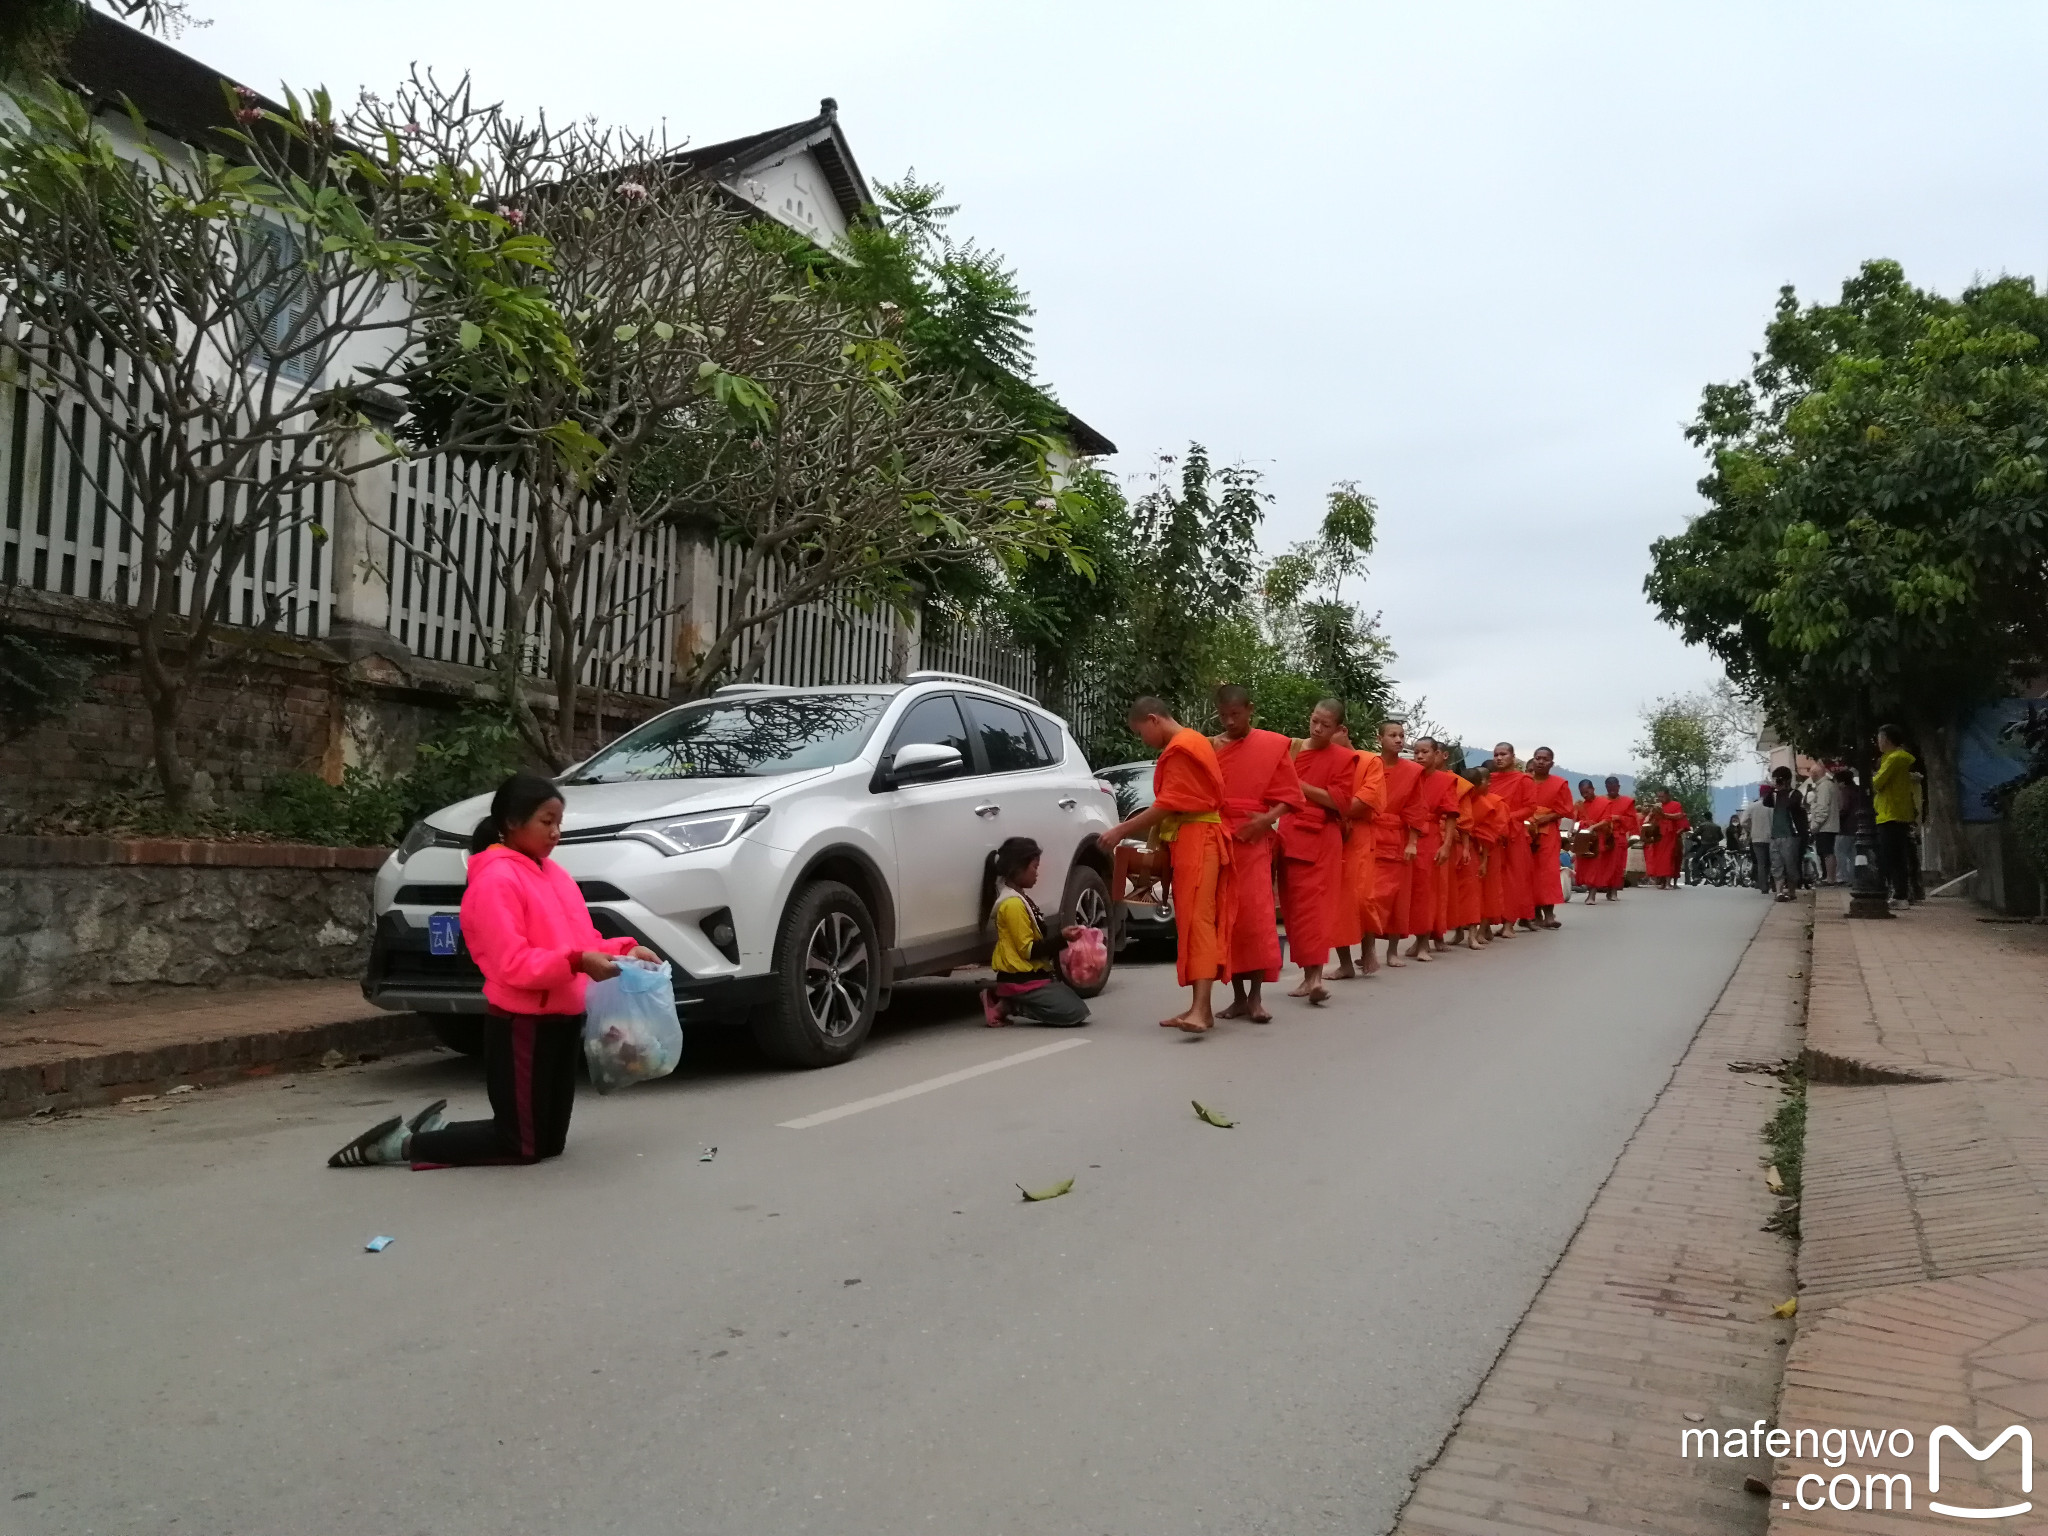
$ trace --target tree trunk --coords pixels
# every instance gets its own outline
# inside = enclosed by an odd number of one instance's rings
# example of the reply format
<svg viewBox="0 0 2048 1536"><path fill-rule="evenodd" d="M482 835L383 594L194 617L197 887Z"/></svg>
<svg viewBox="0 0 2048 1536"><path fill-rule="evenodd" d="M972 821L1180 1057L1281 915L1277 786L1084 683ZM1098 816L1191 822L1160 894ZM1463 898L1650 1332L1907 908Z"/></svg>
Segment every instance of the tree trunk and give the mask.
<svg viewBox="0 0 2048 1536"><path fill-rule="evenodd" d="M1926 877L1929 887L1960 875L1971 866L1961 813L1955 728L1952 722L1916 724L1915 734L1922 751L1925 780L1925 817L1929 836L1925 844Z"/></svg>
<svg viewBox="0 0 2048 1536"><path fill-rule="evenodd" d="M158 780L163 792L167 813L174 818L181 817L189 810L193 789L192 771L179 746L178 726L183 689L176 687L151 686L145 681L144 691L151 722L152 751Z"/></svg>

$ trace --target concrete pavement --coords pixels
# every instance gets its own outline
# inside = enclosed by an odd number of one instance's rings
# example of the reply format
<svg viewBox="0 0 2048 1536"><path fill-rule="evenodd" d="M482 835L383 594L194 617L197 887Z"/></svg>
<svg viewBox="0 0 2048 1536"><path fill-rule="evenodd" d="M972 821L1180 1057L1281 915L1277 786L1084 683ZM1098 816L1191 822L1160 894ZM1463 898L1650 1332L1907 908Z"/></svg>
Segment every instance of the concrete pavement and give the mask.
<svg viewBox="0 0 2048 1536"><path fill-rule="evenodd" d="M825 1074L774 1074L732 1049L702 1053L675 1079L580 1104L567 1158L537 1169L327 1171L324 1155L370 1119L446 1092L469 1114L483 1107L472 1065L432 1055L0 1129L2 1529L39 1532L663 1532L1229 1533L1384 1530L1476 1388L1726 981L1767 905L1744 891L1697 891L1569 912L1566 930L1340 987L1332 1007L1191 1040L1155 1027L1173 994L1170 969L1124 969L1083 1036L981 1029L967 986L916 984L866 1056ZM828 1120L821 1114L1070 1039L1086 1042ZM1072 1176L1071 1196L1027 1206L1015 1190ZM1195 1119L1191 1097L1238 1117L1228 1132Z"/></svg>

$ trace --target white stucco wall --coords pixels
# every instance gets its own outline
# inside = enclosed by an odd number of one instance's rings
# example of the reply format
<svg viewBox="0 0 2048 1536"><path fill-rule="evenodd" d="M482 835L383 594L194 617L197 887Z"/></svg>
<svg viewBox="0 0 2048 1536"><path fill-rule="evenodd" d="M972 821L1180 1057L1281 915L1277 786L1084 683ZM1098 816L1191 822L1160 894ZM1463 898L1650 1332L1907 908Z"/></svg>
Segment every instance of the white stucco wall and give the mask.
<svg viewBox="0 0 2048 1536"><path fill-rule="evenodd" d="M750 169L732 188L768 215L803 233L825 248L837 248L846 237L848 225L816 160L808 149L794 149L770 164Z"/></svg>

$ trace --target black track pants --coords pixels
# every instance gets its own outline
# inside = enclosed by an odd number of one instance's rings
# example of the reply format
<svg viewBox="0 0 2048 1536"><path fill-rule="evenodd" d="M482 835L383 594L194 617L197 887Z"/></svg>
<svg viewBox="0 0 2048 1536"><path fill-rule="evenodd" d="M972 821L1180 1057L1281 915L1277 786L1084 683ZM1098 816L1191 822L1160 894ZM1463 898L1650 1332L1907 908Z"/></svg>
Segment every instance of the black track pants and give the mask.
<svg viewBox="0 0 2048 1536"><path fill-rule="evenodd" d="M453 1124L414 1136L410 1155L415 1166L529 1163L562 1154L572 1112L580 1057L583 1015L506 1015L493 1013L485 1026L487 1083L493 1118Z"/></svg>

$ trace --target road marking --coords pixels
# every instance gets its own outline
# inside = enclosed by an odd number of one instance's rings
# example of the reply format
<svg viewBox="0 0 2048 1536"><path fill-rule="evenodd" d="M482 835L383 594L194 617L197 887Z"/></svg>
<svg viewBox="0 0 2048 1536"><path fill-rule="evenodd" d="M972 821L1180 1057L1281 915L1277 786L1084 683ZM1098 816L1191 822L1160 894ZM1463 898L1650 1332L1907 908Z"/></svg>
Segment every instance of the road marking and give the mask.
<svg viewBox="0 0 2048 1536"><path fill-rule="evenodd" d="M1014 1054L779 1124L780 1128L807 1129L953 1085L998 1070L1038 1059L1092 1042L1085 1038L1072 1038Z"/></svg>

